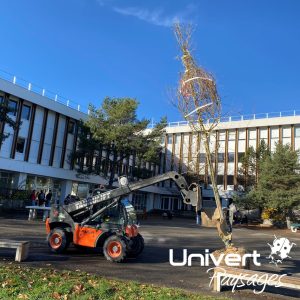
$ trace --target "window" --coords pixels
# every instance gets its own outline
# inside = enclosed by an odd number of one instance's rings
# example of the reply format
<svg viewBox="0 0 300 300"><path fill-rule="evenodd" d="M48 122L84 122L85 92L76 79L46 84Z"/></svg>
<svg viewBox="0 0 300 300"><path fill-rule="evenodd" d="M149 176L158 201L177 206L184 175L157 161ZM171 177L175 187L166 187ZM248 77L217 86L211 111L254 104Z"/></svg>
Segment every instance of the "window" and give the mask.
<svg viewBox="0 0 300 300"><path fill-rule="evenodd" d="M23 105L22 109L21 118L25 120L29 120L30 116L31 107L27 105Z"/></svg>
<svg viewBox="0 0 300 300"><path fill-rule="evenodd" d="M178 210L179 210L181 206L179 205L181 204L179 199L177 198L171 198L172 200L170 201L173 201L173 210L177 211Z"/></svg>
<svg viewBox="0 0 300 300"><path fill-rule="evenodd" d="M246 138L246 131L242 129L240 131L239 129L238 136L239 140L245 140Z"/></svg>
<svg viewBox="0 0 300 300"><path fill-rule="evenodd" d="M169 197L162 197L161 202L161 209L166 210L170 209L169 208Z"/></svg>
<svg viewBox="0 0 300 300"><path fill-rule="evenodd" d="M242 160L245 155L245 153L243 152L239 152L238 155L238 162L242 162Z"/></svg>
<svg viewBox="0 0 300 300"><path fill-rule="evenodd" d="M285 138L290 138L291 136L291 127L282 127L282 137Z"/></svg>
<svg viewBox="0 0 300 300"><path fill-rule="evenodd" d="M295 137L300 137L300 127L295 127Z"/></svg>
<svg viewBox="0 0 300 300"><path fill-rule="evenodd" d="M175 146L177 142L178 144L178 135L174 134L173 137L174 141L173 142Z"/></svg>
<svg viewBox="0 0 300 300"><path fill-rule="evenodd" d="M10 115L15 116L17 111L17 102L12 100L9 100L8 107L10 111L7 113Z"/></svg>
<svg viewBox="0 0 300 300"><path fill-rule="evenodd" d="M220 131L219 134L219 141L225 141L226 137L226 132L224 131Z"/></svg>
<svg viewBox="0 0 300 300"><path fill-rule="evenodd" d="M225 154L223 153L218 153L218 162L220 163L224 163Z"/></svg>
<svg viewBox="0 0 300 300"><path fill-rule="evenodd" d="M2 96L0 96L0 103L1 105L4 101L4 97Z"/></svg>
<svg viewBox="0 0 300 300"><path fill-rule="evenodd" d="M278 139L279 137L279 128L271 128L270 132L271 130L271 139Z"/></svg>
<svg viewBox="0 0 300 300"><path fill-rule="evenodd" d="M232 175L228 175L227 178L227 184L229 185L233 185L234 183L234 176Z"/></svg>
<svg viewBox="0 0 300 300"><path fill-rule="evenodd" d="M17 139L16 150L17 152L22 153L24 152L25 140L24 138L19 138Z"/></svg>
<svg viewBox="0 0 300 300"><path fill-rule="evenodd" d="M224 177L223 175L217 175L217 185L223 185Z"/></svg>
<svg viewBox="0 0 300 300"><path fill-rule="evenodd" d="M146 207L147 198L147 194L145 193L133 193L132 198L132 205L134 206L135 210L144 210Z"/></svg>
<svg viewBox="0 0 300 300"><path fill-rule="evenodd" d="M250 140L256 140L256 130L254 129L252 129L248 131L249 139Z"/></svg>
<svg viewBox="0 0 300 300"><path fill-rule="evenodd" d="M235 139L235 131L229 131L228 137L229 141L234 141Z"/></svg>
<svg viewBox="0 0 300 300"><path fill-rule="evenodd" d="M200 153L199 156L199 162L202 163L206 163L206 154L204 153Z"/></svg>
<svg viewBox="0 0 300 300"><path fill-rule="evenodd" d="M234 162L234 158L235 156L234 152L228 152L228 162L230 163Z"/></svg>
<svg viewBox="0 0 300 300"><path fill-rule="evenodd" d="M11 186L13 183L13 173L1 172L0 173L0 187L9 188L11 188Z"/></svg>
<svg viewBox="0 0 300 300"><path fill-rule="evenodd" d="M74 121L70 121L68 124L68 133L70 134L74 134L75 124L75 122Z"/></svg>
<svg viewBox="0 0 300 300"><path fill-rule="evenodd" d="M169 135L168 138L168 144L172 144L172 135Z"/></svg>

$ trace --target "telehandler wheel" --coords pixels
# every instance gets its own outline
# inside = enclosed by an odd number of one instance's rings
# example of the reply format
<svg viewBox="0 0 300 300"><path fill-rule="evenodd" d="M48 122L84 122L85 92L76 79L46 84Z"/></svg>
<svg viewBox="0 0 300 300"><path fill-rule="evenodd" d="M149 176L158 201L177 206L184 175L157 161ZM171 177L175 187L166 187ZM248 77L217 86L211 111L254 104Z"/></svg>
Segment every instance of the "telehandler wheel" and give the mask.
<svg viewBox="0 0 300 300"><path fill-rule="evenodd" d="M48 245L53 252L57 253L61 253L65 251L69 245L70 242L67 235L67 232L61 228L55 228L51 230L47 237Z"/></svg>
<svg viewBox="0 0 300 300"><path fill-rule="evenodd" d="M105 240L103 248L103 252L107 260L114 262L120 262L124 261L127 256L127 251L128 247L126 239L122 237L116 235L112 235Z"/></svg>
<svg viewBox="0 0 300 300"><path fill-rule="evenodd" d="M136 257L143 251L144 247L144 240L142 236L143 235L138 234L137 236L130 239L129 244L129 249L128 256L131 257Z"/></svg>

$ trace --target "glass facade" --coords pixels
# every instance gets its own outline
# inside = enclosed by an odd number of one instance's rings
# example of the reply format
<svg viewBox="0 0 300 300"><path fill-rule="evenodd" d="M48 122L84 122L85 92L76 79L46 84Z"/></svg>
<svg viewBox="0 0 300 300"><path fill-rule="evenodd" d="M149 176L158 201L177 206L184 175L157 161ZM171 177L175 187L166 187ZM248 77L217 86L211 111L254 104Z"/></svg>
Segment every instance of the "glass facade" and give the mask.
<svg viewBox="0 0 300 300"><path fill-rule="evenodd" d="M53 199L59 198L61 193L61 185L60 180L47 177L43 177L27 175L26 185L26 189L31 191L34 190L38 191L42 190L47 193L50 189L51 190L53 195Z"/></svg>

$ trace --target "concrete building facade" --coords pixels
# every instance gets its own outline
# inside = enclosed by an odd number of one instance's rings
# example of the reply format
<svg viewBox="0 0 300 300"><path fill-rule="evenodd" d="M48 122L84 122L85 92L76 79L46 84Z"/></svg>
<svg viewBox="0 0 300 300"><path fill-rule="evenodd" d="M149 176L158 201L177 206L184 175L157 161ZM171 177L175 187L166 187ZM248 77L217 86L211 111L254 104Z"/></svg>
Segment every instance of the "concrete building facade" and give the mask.
<svg viewBox="0 0 300 300"><path fill-rule="evenodd" d="M22 123L19 129L14 130L6 124L0 124L0 131L9 135L2 145L0 151L0 188L35 190L52 190L55 198L62 200L70 193L76 194L83 198L87 196L89 190L99 184L106 184L107 180L99 176L79 177L76 168L69 155L76 149L78 138L78 121L87 118L87 113L81 112L79 106L71 106L70 102L60 103L55 95L52 99L45 96L45 89L35 93L29 83L26 87L16 84L15 77L11 80L0 79L0 101L7 101L11 110L10 117ZM269 114L225 119L215 128L210 141L220 194L224 197L230 197L231 193L238 187L238 170L241 165L241 158L250 146L256 148L263 139L273 151L277 142L291 145L294 150L300 149L300 112L296 111L283 114L274 115ZM169 123L162 141L163 150L161 154L161 162L159 166L144 164L145 168L151 170L153 175L173 170L183 173L194 172L200 175L205 187L203 191L204 201L211 202L212 193L209 187L209 176L203 144L201 140L201 133L192 133L189 126L185 122ZM155 209L179 211L192 209L183 204L176 188L172 183L166 182L142 190L129 196L137 210L150 210ZM134 158L130 156L129 161L124 163L128 167L132 167ZM107 154L103 150L102 157Z"/></svg>

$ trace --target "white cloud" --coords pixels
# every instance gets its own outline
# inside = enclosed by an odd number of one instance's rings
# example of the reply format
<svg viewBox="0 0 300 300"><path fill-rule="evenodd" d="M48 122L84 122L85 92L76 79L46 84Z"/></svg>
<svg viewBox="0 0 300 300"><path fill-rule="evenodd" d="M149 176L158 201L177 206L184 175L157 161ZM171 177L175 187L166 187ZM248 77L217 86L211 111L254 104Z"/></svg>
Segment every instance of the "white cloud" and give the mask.
<svg viewBox="0 0 300 300"><path fill-rule="evenodd" d="M183 23L190 22L191 15L195 8L195 5L191 5L187 6L184 10L177 13L173 15L166 15L163 10L157 10L151 11L147 9L143 8L133 7L127 7L123 8L119 7L112 7L115 12L123 15L135 17L143 21L145 21L154 25L167 27L171 27L174 23L178 22Z"/></svg>

